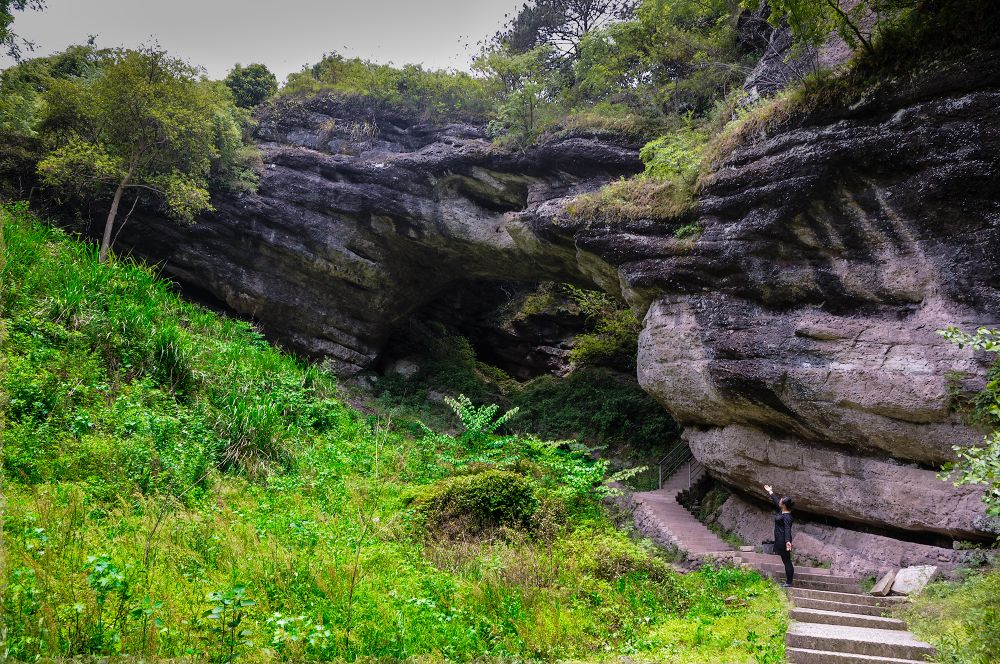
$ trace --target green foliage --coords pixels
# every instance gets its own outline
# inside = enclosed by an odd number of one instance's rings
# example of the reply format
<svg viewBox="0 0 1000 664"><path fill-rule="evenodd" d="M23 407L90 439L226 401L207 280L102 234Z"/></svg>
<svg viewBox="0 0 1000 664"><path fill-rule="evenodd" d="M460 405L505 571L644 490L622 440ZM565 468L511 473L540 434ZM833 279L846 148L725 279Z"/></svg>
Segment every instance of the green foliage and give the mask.
<svg viewBox="0 0 1000 664"><path fill-rule="evenodd" d="M638 335L641 328L641 323L629 308L621 305L605 293L596 291L588 291L567 285L569 292L593 326L593 331L576 337L574 348L570 352L570 359L574 364L583 365L609 366L626 369L634 369L638 344Z"/></svg>
<svg viewBox="0 0 1000 664"><path fill-rule="evenodd" d="M580 43L591 31L600 29L612 22L628 18L635 10L638 0L536 0L525 4L503 29L496 34L494 41L515 53L524 53L545 44L564 57L579 57Z"/></svg>
<svg viewBox="0 0 1000 664"><path fill-rule="evenodd" d="M463 442L472 447L477 447L496 433L498 429L518 414L518 410L516 407L504 413L499 417L495 417L500 405L495 404L485 405L477 407L463 394L459 394L457 398L445 397L444 401L457 415L464 429L462 436Z"/></svg>
<svg viewBox="0 0 1000 664"><path fill-rule="evenodd" d="M426 70L418 65L407 65L401 68L378 64L356 58L349 59L335 53L327 55L318 63L290 75L280 95L316 94L327 90L347 95L360 95L390 105L395 108L421 114L430 119L454 119L481 120L488 114L490 106L486 83L463 72L452 72L441 70Z"/></svg>
<svg viewBox="0 0 1000 664"><path fill-rule="evenodd" d="M618 223L643 219L672 220L683 217L693 205L696 183L708 141L708 135L694 126L689 114L683 127L647 143L640 151L640 157L644 164L644 172L635 178L614 182L595 192L576 197L567 207L570 216L584 218L592 222ZM679 240L700 233L700 227L689 224L682 224L675 233Z"/></svg>
<svg viewBox="0 0 1000 664"><path fill-rule="evenodd" d="M707 138L704 132L699 131L690 125L682 129L660 137L646 144L640 152L640 157L645 167L644 176L659 179L678 179L689 186L693 185L700 167Z"/></svg>
<svg viewBox="0 0 1000 664"><path fill-rule="evenodd" d="M702 233L703 229L701 225L696 222L685 224L680 226L674 230L674 237L680 240L692 238L697 238Z"/></svg>
<svg viewBox="0 0 1000 664"><path fill-rule="evenodd" d="M277 92L278 86L276 77L265 65L257 63L251 64L245 67L237 63L226 77L224 82L232 93L236 105L245 108L252 108L266 101Z"/></svg>
<svg viewBox="0 0 1000 664"><path fill-rule="evenodd" d="M671 570L654 547L615 529L601 506L608 469L582 446L525 435L496 435L497 413L470 404L462 410L480 438L393 429L340 404L327 372L277 352L249 326L183 302L147 269L124 262L98 265L93 248L35 222L20 204L3 208L0 260L0 320L9 333L0 350L0 423L3 427L4 566L0 567L0 654L14 660L109 658L281 661L476 661L603 660L625 656L654 661L750 662L764 649L780 651L784 628L780 595L773 585L748 572L706 569L684 577ZM430 539L408 527L414 511L408 499L425 487L444 486L481 513L508 515L517 525L498 538ZM248 453L263 444L281 447L280 463L264 450L222 472L231 445ZM597 401L574 403L581 412Z"/></svg>
<svg viewBox="0 0 1000 664"><path fill-rule="evenodd" d="M538 378L526 384L516 401L521 409L516 425L523 430L537 431L546 436L570 438L603 444L632 443L637 447L646 449L668 444L679 437L679 427L656 401L631 380L626 379L616 372L601 368L582 368L561 379L548 376Z"/></svg>
<svg viewBox="0 0 1000 664"><path fill-rule="evenodd" d="M325 399L333 392L332 379L319 369L303 366L269 348L255 330L242 323L228 320L220 330L205 312L182 302L148 269L126 263L119 266L95 267L93 250L31 220L22 207L6 208L7 264L3 273L2 317L9 322L6 354L8 370L0 380L9 395L3 465L29 482L103 480L93 489L107 495L168 491L176 494L199 481L210 467L220 463L256 474L275 464L290 464L289 449L335 418L340 405ZM99 466L108 463L119 472L106 475Z"/></svg>
<svg viewBox="0 0 1000 664"><path fill-rule="evenodd" d="M984 486L983 500L992 516L1000 516L1000 358L991 369L985 388L974 400L976 418L995 430L987 436L981 446L953 446L959 460L945 465L940 478L953 480L956 485L975 484ZM1000 354L1000 330L982 327L970 335L953 326L938 332L958 347Z"/></svg>
<svg viewBox="0 0 1000 664"><path fill-rule="evenodd" d="M983 664L1000 661L1000 606L996 600L1000 595L1000 570L971 572L962 582L940 581L931 583L923 592L915 597L903 616L917 635L937 648L936 661L951 664Z"/></svg>
<svg viewBox="0 0 1000 664"><path fill-rule="evenodd" d="M483 472L444 479L426 487L414 498L413 506L426 517L428 526L434 531L439 532L458 521L462 534L476 534L485 530L501 527L527 527L537 507L534 484L528 479L514 472L498 470L487 470Z"/></svg>
<svg viewBox="0 0 1000 664"><path fill-rule="evenodd" d="M70 47L61 53L23 62L0 73L0 142L15 156L9 168L0 162L0 175L21 178L26 168L34 169L60 202L89 203L94 197L111 200L106 226L109 231L124 197L126 205L142 199L161 205L165 211L181 221L190 221L197 213L210 208L208 185L239 191L255 191L262 162L249 137L253 122L249 112L237 107L226 85L206 80L198 70L152 47L135 50L96 49L92 39L88 44ZM110 236L102 242L106 254Z"/></svg>
<svg viewBox="0 0 1000 664"><path fill-rule="evenodd" d="M819 70L770 99L763 100L753 108L740 110L712 139L706 153L703 184L711 179L708 172L719 165L736 147L768 135L794 117L805 117L815 112L829 113L847 110L866 100L878 99L883 92L890 94L926 75L929 69L943 71L975 51L990 51L1000 46L1000 17L992 3L975 0L952 0L940 3L922 3L922 7L909 9L914 3L909 0L856 3L859 11L880 7L869 48L858 50L847 65L836 70ZM801 6L807 18L815 13L822 17L832 10L831 3L847 7L845 3L790 0L787 5ZM719 117L730 119L734 113L728 112ZM772 13L771 17L780 20L781 16ZM803 39L808 42L811 38L806 34Z"/></svg>
<svg viewBox="0 0 1000 664"><path fill-rule="evenodd" d="M543 131L551 128L559 112L548 94L553 84L550 72L546 70L546 63L552 56L552 50L544 45L523 53L512 53L501 50L485 53L475 63L475 68L493 82L493 94L495 109L487 130L495 137L506 137L515 144L526 145L535 141Z"/></svg>
<svg viewBox="0 0 1000 664"><path fill-rule="evenodd" d="M210 606L201 616L210 624L209 632L216 640L216 661L230 662L237 658L238 649L254 645L249 639L253 632L249 629L241 629L249 608L255 606L256 602L246 597L246 587L238 584L228 589L214 591L208 594L207 599Z"/></svg>
<svg viewBox="0 0 1000 664"><path fill-rule="evenodd" d="M918 0L864 0L858 1L838 0L767 0L770 11L768 19L771 24L777 27L787 23L797 41L817 47L823 44L835 30L851 48L863 48L870 53L874 52L873 42L878 38L878 34L893 17L903 11L912 10L922 3ZM746 5L756 10L761 6L761 0L749 0Z"/></svg>

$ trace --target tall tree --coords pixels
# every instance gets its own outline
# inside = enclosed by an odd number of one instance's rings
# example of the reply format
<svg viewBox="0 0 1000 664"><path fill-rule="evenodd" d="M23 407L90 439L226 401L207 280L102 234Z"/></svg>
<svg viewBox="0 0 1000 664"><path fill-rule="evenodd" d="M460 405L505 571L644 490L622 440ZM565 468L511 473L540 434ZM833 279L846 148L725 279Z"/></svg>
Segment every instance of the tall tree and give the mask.
<svg viewBox="0 0 1000 664"><path fill-rule="evenodd" d="M31 43L21 41L11 30L14 11L23 11L27 9L40 10L44 9L44 0L0 0L0 48L6 48L8 55L16 60L20 60L21 48L22 44L26 44L31 49Z"/></svg>
<svg viewBox="0 0 1000 664"><path fill-rule="evenodd" d="M516 53L524 53L543 45L550 45L564 57L578 58L581 40L590 32L604 27L613 22L629 18L639 4L639 0L536 0L526 3L508 25L495 36L495 41Z"/></svg>
<svg viewBox="0 0 1000 664"><path fill-rule="evenodd" d="M113 194L100 246L100 261L106 262L119 206L127 190L142 190L159 199L174 218L189 222L199 212L211 209L207 187L212 169L232 173L240 168L212 163L220 160L237 161L243 156L232 146L241 142L240 112L233 104L229 91L222 85L199 78L198 70L156 48L121 50L111 53L99 76L91 83L67 81L51 90L49 106L74 120L63 125L60 144L38 164L38 171L47 186L75 193Z"/></svg>

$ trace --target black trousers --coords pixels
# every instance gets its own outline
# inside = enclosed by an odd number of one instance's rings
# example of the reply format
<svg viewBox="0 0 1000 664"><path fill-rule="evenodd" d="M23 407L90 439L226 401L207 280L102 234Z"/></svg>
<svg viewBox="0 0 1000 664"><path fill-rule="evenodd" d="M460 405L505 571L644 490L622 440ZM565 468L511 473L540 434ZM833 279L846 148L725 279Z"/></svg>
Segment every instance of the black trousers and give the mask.
<svg viewBox="0 0 1000 664"><path fill-rule="evenodd" d="M776 542L775 544L776 552L780 557L784 565L786 577L786 581L790 586L793 583L794 569L791 559L791 552L787 550L785 544Z"/></svg>

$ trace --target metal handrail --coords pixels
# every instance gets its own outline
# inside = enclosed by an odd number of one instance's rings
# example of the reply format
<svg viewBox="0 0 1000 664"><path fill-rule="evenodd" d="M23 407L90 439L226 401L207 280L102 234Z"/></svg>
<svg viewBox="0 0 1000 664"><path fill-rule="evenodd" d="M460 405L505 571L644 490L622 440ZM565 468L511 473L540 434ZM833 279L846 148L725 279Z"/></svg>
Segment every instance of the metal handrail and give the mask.
<svg viewBox="0 0 1000 664"><path fill-rule="evenodd" d="M690 448L686 445L680 445L672 450L658 462L658 488L662 488L665 477L669 477L675 473L682 465L693 458ZM690 484L690 475L689 477L689 486Z"/></svg>

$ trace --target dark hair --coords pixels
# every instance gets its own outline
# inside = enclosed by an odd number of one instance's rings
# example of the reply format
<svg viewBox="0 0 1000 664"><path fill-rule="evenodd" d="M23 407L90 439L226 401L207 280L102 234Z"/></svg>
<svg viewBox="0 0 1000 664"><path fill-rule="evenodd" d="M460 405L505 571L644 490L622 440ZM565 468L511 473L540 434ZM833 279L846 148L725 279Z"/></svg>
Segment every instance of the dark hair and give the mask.
<svg viewBox="0 0 1000 664"><path fill-rule="evenodd" d="M787 509L791 510L794 505L794 500L789 496L784 496L780 499L779 504L784 505Z"/></svg>

